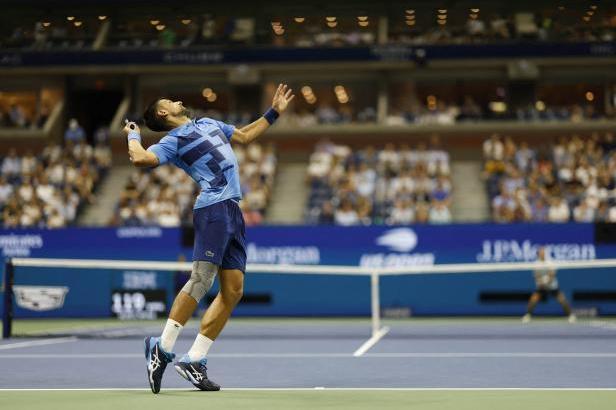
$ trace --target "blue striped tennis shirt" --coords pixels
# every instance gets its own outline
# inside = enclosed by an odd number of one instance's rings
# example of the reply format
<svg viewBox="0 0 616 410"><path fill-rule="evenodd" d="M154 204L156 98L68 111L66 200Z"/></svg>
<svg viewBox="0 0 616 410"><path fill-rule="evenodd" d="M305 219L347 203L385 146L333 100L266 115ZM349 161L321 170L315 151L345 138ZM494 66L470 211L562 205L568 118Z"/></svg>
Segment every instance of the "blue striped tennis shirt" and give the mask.
<svg viewBox="0 0 616 410"><path fill-rule="evenodd" d="M148 150L156 155L160 164L171 163L187 172L201 187L201 191L194 205L194 209L200 208L229 199L241 200L241 193L238 162L230 143L235 127L219 121L204 117L187 123L172 130L156 144L150 146Z"/></svg>

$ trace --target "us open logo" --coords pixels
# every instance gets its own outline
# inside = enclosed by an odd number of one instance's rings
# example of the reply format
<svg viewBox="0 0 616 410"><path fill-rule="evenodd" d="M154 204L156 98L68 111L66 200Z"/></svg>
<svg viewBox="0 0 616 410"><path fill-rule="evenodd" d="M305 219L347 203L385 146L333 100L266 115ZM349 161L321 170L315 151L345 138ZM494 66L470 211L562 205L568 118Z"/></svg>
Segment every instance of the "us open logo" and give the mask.
<svg viewBox="0 0 616 410"><path fill-rule="evenodd" d="M412 250L416 248L419 243L419 239L415 231L409 228L395 228L386 231L375 239L376 245L388 248L389 253L381 253L363 254L360 258L359 265L365 267L393 267L416 266L430 266L434 264L435 258L434 253L411 253Z"/></svg>

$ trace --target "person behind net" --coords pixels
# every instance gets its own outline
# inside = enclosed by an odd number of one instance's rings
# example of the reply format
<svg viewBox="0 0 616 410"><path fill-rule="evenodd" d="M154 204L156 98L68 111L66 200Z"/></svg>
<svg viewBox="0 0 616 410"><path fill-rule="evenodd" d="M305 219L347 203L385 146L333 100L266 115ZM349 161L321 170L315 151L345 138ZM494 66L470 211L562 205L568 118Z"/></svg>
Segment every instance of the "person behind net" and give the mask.
<svg viewBox="0 0 616 410"><path fill-rule="evenodd" d="M159 98L147 107L144 113L145 124L153 131L168 133L158 142L147 149L142 146L139 127L135 123L127 122L124 131L127 135L130 160L136 167L154 167L169 163L181 168L199 184L201 189L194 206L193 219L195 234L192 271L189 279L174 300L168 319L160 337L146 337L144 341L148 380L153 394L160 391L162 377L166 367L175 357L173 349L180 332L212 285L216 276L220 279L220 291L202 317L199 332L190 350L175 363L175 370L199 389L212 391L219 390L220 386L208 378L206 366L208 352L213 342L221 332L234 308L242 296L246 260L244 220L238 203L242 197L237 160L229 142L247 144L265 132L286 109L294 96L286 84L280 84L273 97L272 107L257 121L240 128L208 118L192 118L182 102Z"/></svg>
<svg viewBox="0 0 616 410"><path fill-rule="evenodd" d="M568 320L572 323L576 321L576 317L572 312L572 310L564 294L559 288L558 282L555 269L551 267L547 264L545 248L541 247L538 251L537 257L538 261L546 262L546 267L534 270L534 277L536 286L536 290L532 294L529 300L527 308L527 313L523 316L522 321L526 323L530 322L532 313L538 302L542 299L546 299L549 297L555 297L561 305L563 309L568 316Z"/></svg>

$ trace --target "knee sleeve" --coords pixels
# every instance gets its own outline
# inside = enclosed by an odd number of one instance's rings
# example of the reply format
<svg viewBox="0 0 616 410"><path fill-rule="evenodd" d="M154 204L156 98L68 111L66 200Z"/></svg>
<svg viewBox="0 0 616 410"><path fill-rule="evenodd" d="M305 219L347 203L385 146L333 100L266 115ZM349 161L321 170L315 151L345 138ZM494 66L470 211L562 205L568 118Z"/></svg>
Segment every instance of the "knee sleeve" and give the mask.
<svg viewBox="0 0 616 410"><path fill-rule="evenodd" d="M183 286L182 291L188 294L198 302L203 298L212 285L218 270L218 266L206 261L193 261L193 269L190 277L186 284Z"/></svg>

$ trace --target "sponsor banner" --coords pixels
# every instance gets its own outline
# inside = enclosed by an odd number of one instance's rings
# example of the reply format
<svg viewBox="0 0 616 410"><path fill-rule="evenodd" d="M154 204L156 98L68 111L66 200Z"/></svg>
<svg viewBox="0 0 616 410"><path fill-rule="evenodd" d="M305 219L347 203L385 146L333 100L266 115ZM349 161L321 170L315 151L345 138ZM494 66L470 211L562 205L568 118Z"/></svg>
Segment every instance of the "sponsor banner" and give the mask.
<svg viewBox="0 0 616 410"><path fill-rule="evenodd" d="M160 290L165 295L164 306L170 306L175 295L173 276L167 272L105 270L101 269L63 269L16 267L15 272L15 317L53 317L60 316L83 317L110 317L109 300L113 290ZM176 261L181 253L179 230L156 227L123 227L119 228L76 228L32 230L28 229L0 230L0 251L3 257L35 257L48 258L93 259L148 260ZM135 317L154 317L151 309L135 315ZM120 317L130 317L130 314L116 314ZM67 289L68 293L62 294L61 289Z"/></svg>
<svg viewBox="0 0 616 410"><path fill-rule="evenodd" d="M69 288L64 286L50 286L46 287L42 286L23 286L15 285L13 288L16 304L21 308L36 311L46 311L58 309L63 307L66 294L69 292Z"/></svg>
<svg viewBox="0 0 616 410"><path fill-rule="evenodd" d="M538 224L530 225L458 224L442 226L433 225L398 227L377 226L373 227L343 227L329 226L307 227L260 227L249 229L247 233L249 262L259 263L313 264L379 267L425 266L447 263L486 263L535 261L539 246L545 247L549 257L556 260L589 260L600 258L616 257L616 246L599 246L594 243L594 226L590 224Z"/></svg>
<svg viewBox="0 0 616 410"><path fill-rule="evenodd" d="M506 225L484 224L457 224L441 226L430 225L353 227L317 226L254 227L247 229L247 255L250 263L323 265L344 265L374 267L430 266L434 264L520 262L536 260L537 248L544 245L550 258L564 260L589 260L601 258L616 258L616 244L595 243L595 227L591 224L518 224ZM16 317L103 317L144 318L161 316L161 306L170 307L177 290L174 275L167 272L141 271L133 269L124 271L35 268L16 268L16 286L43 287L48 291L26 291L15 306ZM119 259L175 261L179 258L192 259L192 247L182 244L181 230L153 227L92 229L76 228L57 230L0 230L0 250L4 257L25 257ZM382 307L391 311L418 314L523 314L525 301L509 302L495 301L495 296L531 291L534 285L531 271L492 274L426 275L383 278L381 282ZM363 277L351 277L304 275L254 274L246 273L246 294L266 295L268 303L239 305L236 315L368 315L370 307L368 280ZM582 294L616 291L616 275L605 269L558 271L560 285L575 306L595 309L601 313L616 313L616 302L605 300L579 302L573 299L576 291ZM553 301L539 307L549 313L560 313L558 304ZM54 288L63 287L71 290L62 299Z"/></svg>

